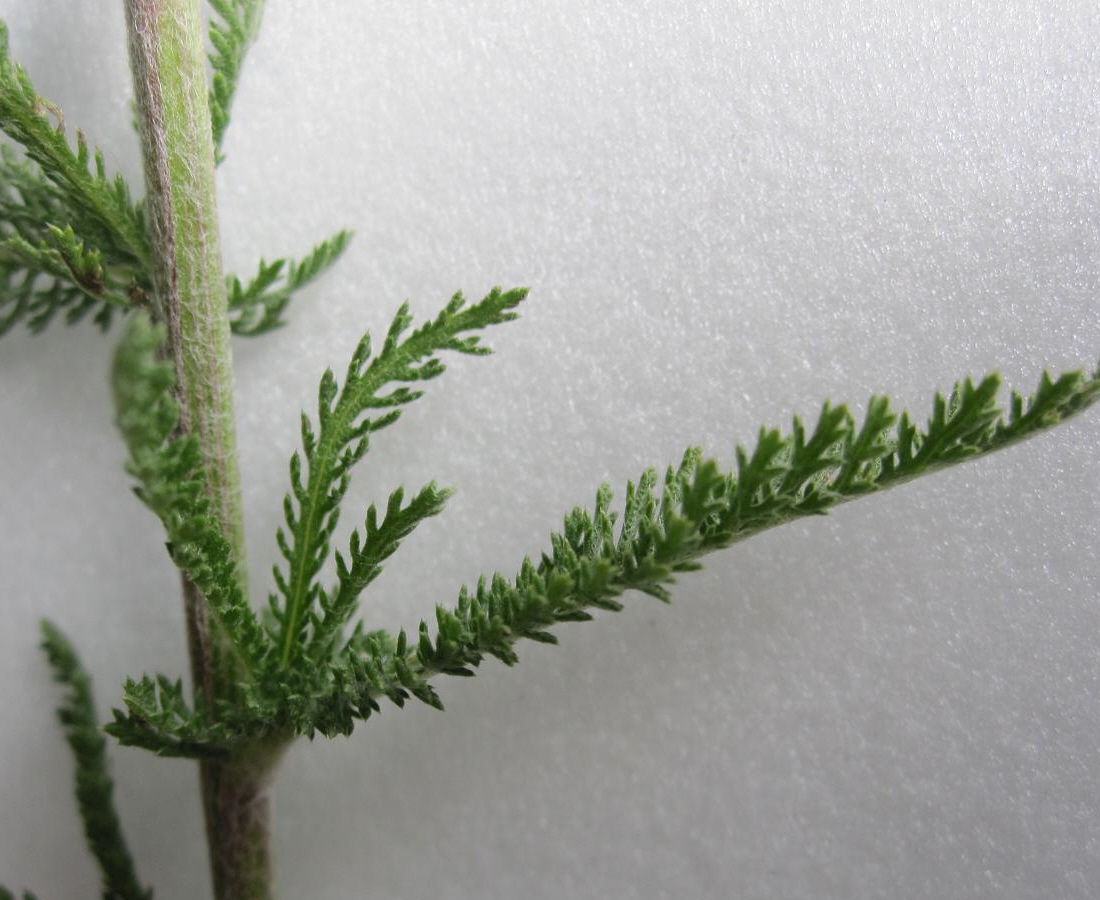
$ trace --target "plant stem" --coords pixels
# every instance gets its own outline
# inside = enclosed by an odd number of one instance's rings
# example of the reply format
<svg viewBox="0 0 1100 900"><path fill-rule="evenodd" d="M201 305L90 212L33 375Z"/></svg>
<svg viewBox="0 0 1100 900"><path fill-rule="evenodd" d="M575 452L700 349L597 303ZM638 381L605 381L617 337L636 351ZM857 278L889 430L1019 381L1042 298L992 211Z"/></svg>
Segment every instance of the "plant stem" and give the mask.
<svg viewBox="0 0 1100 900"><path fill-rule="evenodd" d="M182 430L195 434L201 447L213 512L233 550L242 590L247 597L243 529L233 407L230 335L219 237L214 178L214 148L209 109L199 0L125 0L127 27L142 141L157 317L167 325L170 352L176 370ZM249 747L230 760L199 764L216 900L265 900L271 896L266 788L282 747ZM185 575L183 589L194 690L210 717L216 715L217 701L231 699L243 674L209 615L205 599Z"/></svg>
<svg viewBox="0 0 1100 900"><path fill-rule="evenodd" d="M184 427L199 435L215 510L243 570L243 519L241 511L232 397L232 362L215 193L214 162L198 0L126 0L131 59L134 72L141 127L158 312L168 327L172 354L176 364Z"/></svg>
<svg viewBox="0 0 1100 900"><path fill-rule="evenodd" d="M267 794L270 781L286 743L279 740L269 745L258 745L225 762L203 762L199 768L207 827L214 895L217 900L271 900L272 871L269 844L269 802Z"/></svg>

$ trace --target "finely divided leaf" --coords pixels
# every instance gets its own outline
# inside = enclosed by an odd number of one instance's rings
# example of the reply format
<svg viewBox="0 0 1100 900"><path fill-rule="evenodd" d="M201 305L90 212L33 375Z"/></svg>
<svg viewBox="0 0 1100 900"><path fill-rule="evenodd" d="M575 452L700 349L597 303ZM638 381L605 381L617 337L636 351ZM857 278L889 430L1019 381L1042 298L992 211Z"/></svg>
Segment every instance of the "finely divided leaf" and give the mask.
<svg viewBox="0 0 1100 900"><path fill-rule="evenodd" d="M330 373L321 381L319 431L303 416L304 459L291 460L292 494L286 502L287 530L279 540L289 568L275 575L284 603L272 600L276 634L292 649L286 661L269 655L263 683L247 689L240 708L220 710L212 728L184 705L178 684L148 679L127 686L127 709L109 729L126 741L170 755L224 755L235 746L269 736L346 734L380 709L383 698L401 707L411 697L441 709L442 703L430 681L437 675L470 676L489 655L512 666L520 640L556 643L555 625L591 619L595 610L621 610L623 593L635 589L666 601L677 574L697 569L702 556L768 529L1007 446L1068 419L1100 398L1100 373L1044 376L1030 400L1013 394L1007 416L995 404L998 376L958 384L948 399L936 394L929 424L921 430L904 414L897 417L884 397L873 397L861 425L841 406L826 405L812 431L796 419L789 434L764 428L753 451L737 448L735 470L727 472L694 448L661 479L652 469L628 487L621 517L612 510L611 490L605 485L598 490L593 510L573 509L539 561L525 560L514 579L495 574L460 592L455 608L437 607L434 626L422 621L415 635L356 629L347 640L340 638L361 590L376 576L382 563L422 518L439 512L446 495L430 484L406 504L403 491L392 494L382 518L374 508L337 564L338 584L326 593L316 583L351 465L365 453L367 436L419 394L401 386L380 393L386 384L429 377L442 371L434 352L446 348L477 352L480 345L459 332L505 320L520 297L496 293L465 312L454 300L445 314L404 339L408 316L402 309L380 355L372 363L365 339L353 358L342 389Z"/></svg>
<svg viewBox="0 0 1100 900"><path fill-rule="evenodd" d="M79 212L87 228L81 228L82 236L102 249L109 245L135 263L144 265L150 256L142 219L132 202L128 186L122 177L108 178L102 152L90 149L84 136L78 129L75 153L69 143L59 111L35 91L24 69L9 58L6 26L0 23L0 129L24 148L29 159L38 165L45 177L57 187L66 203ZM78 224L61 221L54 225Z"/></svg>
<svg viewBox="0 0 1100 900"><path fill-rule="evenodd" d="M394 637L384 632L355 633L331 668L329 693L312 699L307 717L293 723L303 733L343 734L378 710L382 697L400 706L411 696L441 706L428 680L439 674L467 676L489 655L511 666L517 661L515 646L522 638L551 644L557 640L548 629L562 622L589 620L593 609L618 610L625 590L640 590L665 600L676 573L696 569L700 556L794 519L827 512L832 506L1004 447L1064 421L1100 398L1100 370L1089 376L1074 371L1055 380L1044 374L1036 393L1028 401L1013 393L1008 416L995 405L999 376L959 383L948 399L937 393L927 428L918 430L906 415L895 417L885 397L872 397L863 424L858 426L845 407L826 404L812 433L796 418L789 435L763 428L752 453L738 447L736 471L726 473L696 450L688 450L680 466L667 472L661 497L657 495L658 476L651 470L627 488L622 520L617 526L606 484L597 494L594 510L574 509L538 564L526 559L514 580L498 575L481 579L473 591L462 588L456 608L437 607L434 631L423 621L414 641L403 630Z"/></svg>
<svg viewBox="0 0 1100 900"><path fill-rule="evenodd" d="M352 232L343 230L315 246L302 260L278 259L271 263L261 260L255 277L245 286L236 275L227 278L227 293L231 328L235 335L254 336L269 332L284 324L283 312L295 293L320 276L338 260L350 240Z"/></svg>
<svg viewBox="0 0 1100 900"><path fill-rule="evenodd" d="M231 550L210 511L197 440L176 435L180 413L171 393L176 380L172 365L157 356L164 339L164 328L153 325L143 313L132 316L114 362L112 377L116 406L116 421L130 453L127 469L137 480L136 494L158 516L166 529L170 556L204 594L211 610L248 672L255 672L268 650L268 641L239 584Z"/></svg>
<svg viewBox="0 0 1100 900"><path fill-rule="evenodd" d="M105 329L115 313L144 303L150 290L149 254L141 210L131 202L129 190L121 176L108 179L102 152L90 150L82 133L77 131L75 152L70 145L59 110L36 93L25 71L9 58L6 27L0 21L0 129L23 146L26 156L22 158L9 146L0 146L0 335L23 321L34 331L42 329L62 311L71 324L91 315Z"/></svg>
<svg viewBox="0 0 1100 900"><path fill-rule="evenodd" d="M310 655L316 664L323 664L331 658L334 644L342 635L344 627L356 610L360 595L381 572L383 562L396 552L401 542L425 519L441 512L451 492L429 483L404 505L404 490L400 488L391 494L383 517L380 523L374 504L368 508L363 534L357 530L352 532L347 559L337 551L336 558L338 585L329 591L320 593L317 614L311 613Z"/></svg>
<svg viewBox="0 0 1100 900"><path fill-rule="evenodd" d="M351 468L367 453L370 435L396 421L403 407L423 394L403 385L435 378L445 370L438 353L445 350L477 355L490 352L480 344L477 331L516 318L515 308L527 293L522 288L505 292L495 288L483 300L469 307L458 293L436 318L407 335L413 320L404 304L391 324L380 353L372 359L369 334L359 341L340 388L331 370L325 372L320 384L318 430L304 414L302 420L304 457L295 452L290 464L292 491L284 503L287 530L278 536L287 567L274 570L279 597L272 596L270 604L281 667L289 667L301 658L317 619L313 614L323 594L317 576L329 553L329 542L337 522L339 504L349 484ZM345 621L350 612L335 612L337 600L326 597L336 616Z"/></svg>
<svg viewBox="0 0 1100 900"><path fill-rule="evenodd" d="M213 14L210 19L210 40L212 51L209 56L213 74L209 100L217 163L225 159L220 150L224 135L229 123L231 109L245 55L258 34L265 0L209 0Z"/></svg>
<svg viewBox="0 0 1100 900"><path fill-rule="evenodd" d="M124 710L113 709L114 721L104 727L104 731L115 738L123 745L143 748L159 756L202 759L227 757L235 739L243 739L246 735L235 733L222 722L207 725L202 710L192 710L184 699L182 681L173 681L162 674L152 678L146 675L140 680L127 679L123 691ZM255 730L261 717L255 717L250 727Z"/></svg>
<svg viewBox="0 0 1100 900"><path fill-rule="evenodd" d="M75 792L87 842L101 870L104 896L121 900L151 900L153 891L140 885L113 801L113 782L109 773L105 741L99 730L90 679L68 640L54 625L44 620L41 624L43 636L42 646L47 655L56 680L68 688L68 693L57 713L75 758Z"/></svg>

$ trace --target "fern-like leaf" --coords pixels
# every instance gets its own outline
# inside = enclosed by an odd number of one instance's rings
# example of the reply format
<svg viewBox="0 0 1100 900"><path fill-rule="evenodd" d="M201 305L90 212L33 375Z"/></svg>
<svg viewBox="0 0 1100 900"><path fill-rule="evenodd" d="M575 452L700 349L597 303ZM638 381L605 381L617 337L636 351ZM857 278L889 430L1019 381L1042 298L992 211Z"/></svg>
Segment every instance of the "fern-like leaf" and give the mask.
<svg viewBox="0 0 1100 900"><path fill-rule="evenodd" d="M25 71L9 58L6 27L0 21L0 129L24 146L26 157L21 157L8 145L0 146L0 336L22 321L33 331L40 331L62 311L70 324L91 315L101 328L107 328L115 313L143 304L149 293L148 250L141 213L131 202L128 189L121 176L109 181L101 152L90 151L83 135L78 131L75 153L67 140L59 111L35 92Z"/></svg>
<svg viewBox="0 0 1100 900"><path fill-rule="evenodd" d="M159 756L171 758L219 759L227 757L233 744L244 737L222 721L208 723L202 709L191 709L184 697L182 682L162 675L144 676L140 680L126 679L123 690L124 709L113 709L114 721L104 726L104 731L118 740L120 744L145 749ZM227 706L225 712L237 712L237 707ZM260 716L252 716L251 721L258 721Z"/></svg>
<svg viewBox="0 0 1100 900"><path fill-rule="evenodd" d="M352 531L347 559L338 552L336 558L338 582L335 588L320 593L317 614L311 617L310 655L316 665L322 665L331 658L334 643L338 641L346 624L356 610L359 597L371 582L381 574L383 564L398 548L401 542L425 519L440 514L451 492L430 482L403 506L404 492L400 487L388 499L383 519L379 522L376 508L372 505L368 509L363 533Z"/></svg>
<svg viewBox="0 0 1100 900"><path fill-rule="evenodd" d="M212 50L209 56L213 74L209 100L216 157L218 164L225 158L221 151L222 141L230 120L230 113L245 55L258 34L265 0L209 0L213 14L210 19L209 33Z"/></svg>
<svg viewBox="0 0 1100 900"><path fill-rule="evenodd" d="M109 327L114 312L132 306L127 296L109 286L99 253L86 247L70 228L63 230L48 225L47 232L49 240L34 246L17 233L0 238L0 336L21 322L25 322L32 332L42 331L62 309L69 323L74 325L94 310L94 321L102 328Z"/></svg>
<svg viewBox="0 0 1100 900"><path fill-rule="evenodd" d="M274 330L285 323L282 314L295 293L320 276L338 260L351 238L351 232L343 230L316 245L302 260L278 259L271 263L260 260L257 275L245 286L237 276L227 277L227 291L230 321L233 333L244 336L256 336Z"/></svg>
<svg viewBox="0 0 1100 900"><path fill-rule="evenodd" d="M171 364L157 357L164 338L164 328L153 325L145 314L133 315L113 363L112 380L116 406L116 421L129 451L127 469L139 482L134 492L158 516L166 530L171 558L205 595L214 616L249 673L256 670L268 649L268 640L239 586L231 550L210 510L198 444L194 437L175 436L180 414L172 395L176 375Z"/></svg>
<svg viewBox="0 0 1100 900"><path fill-rule="evenodd" d="M574 509L538 564L526 560L512 581L497 574L460 593L456 608L437 607L434 632L422 621L418 635L356 632L328 671L328 691L296 706L293 727L303 733L343 734L378 710L383 697L400 706L411 696L440 708L440 699L428 681L437 674L468 676L489 655L511 666L517 659L515 646L521 639L557 643L549 629L562 622L590 620L593 610L619 610L623 592L635 589L665 600L677 573L697 569L700 556L797 518L823 514L836 505L1008 446L1070 418L1100 398L1100 373L1088 376L1076 371L1053 379L1044 373L1037 391L1028 401L1013 393L1007 417L996 405L999 376L959 383L948 399L937 393L927 428L917 429L906 414L897 418L885 397L874 397L859 428L845 407L826 404L812 433L796 418L789 434L763 428L752 454L738 447L736 471L726 473L696 450L689 450L678 468L668 470L660 497L656 472L646 472L636 485L628 485L621 522L610 509L611 493L605 484L598 492L594 510Z"/></svg>
<svg viewBox="0 0 1100 900"><path fill-rule="evenodd" d="M28 158L39 166L43 174L58 190L65 203L79 214L81 221L54 221L57 226L71 225L92 245L103 251L113 250L143 268L148 268L149 250L142 218L131 200L129 188L121 175L109 180L102 153L97 149L91 151L83 134L78 130L75 153L67 139L60 113L55 106L37 94L25 70L10 58L6 26L0 21L0 129L24 148Z"/></svg>
<svg viewBox="0 0 1100 900"><path fill-rule="evenodd" d="M357 629L343 644L337 638L355 606L354 597L417 522L438 511L444 497L430 485L406 506L402 493L391 496L383 521L368 513L365 539L353 538L349 558L338 563L338 586L328 593L310 587L318 610L299 610L305 622L293 644L302 664L281 670L269 665L264 683L247 689L242 705L220 711L213 726L183 704L181 688L165 679L128 683L128 711L107 729L125 741L167 755L218 756L257 739L345 734L380 709L383 698L401 707L411 697L441 709L442 703L430 680L439 675L470 676L488 655L512 666L520 640L555 643L554 625L591 619L595 610L619 611L624 593L635 589L667 602L676 575L698 569L701 556L795 519L825 513L834 506L1011 445L1066 420L1100 399L1100 369L1095 374L1067 373L1054 380L1045 374L1030 400L1013 393L1007 415L996 406L999 376L961 382L947 399L937 393L928 425L920 430L905 413L897 417L884 397L872 397L861 425L841 406L825 405L812 431L796 418L789 434L762 428L752 453L737 447L735 470L726 472L694 448L661 479L653 469L628 486L621 516L612 511L612 493L605 484L597 492L594 510L574 509L537 563L526 559L513 580L496 574L461 592L456 608L437 607L434 628L422 621L416 635ZM347 399L348 391L366 391L365 349L357 353L340 399L331 374L322 383L320 440L304 418L303 440L312 478L302 486L300 463L292 462L292 480L300 511L308 510L313 473L325 474L322 506L316 509L312 564L319 568L348 470L370 428L353 424L367 407ZM396 366L392 353L412 353L411 341L441 327L438 319L403 342L394 330L376 364ZM296 535L304 518L287 498L288 526ZM280 542L294 573L294 550L283 536ZM279 625L288 626L287 608L274 607ZM283 596L290 595L286 576L276 575ZM338 465L325 465L333 446L340 455ZM432 357L418 351L401 366Z"/></svg>
<svg viewBox="0 0 1100 900"><path fill-rule="evenodd" d="M315 433L309 418L303 414L301 426L306 476L303 483L303 456L295 452L290 464L292 493L285 500L286 531L279 529L278 541L287 563L285 572L277 567L274 575L282 603L273 595L269 604L275 621L281 664L284 668L299 658L308 641L312 612L322 594L317 576L328 555L330 537L336 525L341 500L349 484L351 468L366 454L371 434L397 421L402 407L421 396L422 392L401 385L435 378L445 370L438 353L445 350L478 355L489 352L472 333L516 317L514 310L527 293L522 288L505 292L495 288L483 300L469 307L458 293L435 319L406 336L413 320L404 304L393 320L379 355L372 359L369 333L361 340L353 356L340 389L331 370L324 372L319 391L319 432Z"/></svg>
<svg viewBox="0 0 1100 900"><path fill-rule="evenodd" d="M140 885L113 801L113 783L109 773L105 741L98 727L90 679L70 643L54 625L45 621L41 623L43 638L42 645L47 655L56 680L69 690L58 715L75 758L75 792L86 838L101 871L104 900L151 900L153 891Z"/></svg>
<svg viewBox="0 0 1100 900"><path fill-rule="evenodd" d="M44 177L36 164L18 156L11 146L0 146L0 336L22 322L34 333L43 329L61 312L71 325L91 316L103 330L111 324L116 313L123 312L146 300L150 278L138 262L108 239L101 250L95 248L69 224L63 227L53 223L77 223L90 234L96 234L99 226L67 201L63 191Z"/></svg>

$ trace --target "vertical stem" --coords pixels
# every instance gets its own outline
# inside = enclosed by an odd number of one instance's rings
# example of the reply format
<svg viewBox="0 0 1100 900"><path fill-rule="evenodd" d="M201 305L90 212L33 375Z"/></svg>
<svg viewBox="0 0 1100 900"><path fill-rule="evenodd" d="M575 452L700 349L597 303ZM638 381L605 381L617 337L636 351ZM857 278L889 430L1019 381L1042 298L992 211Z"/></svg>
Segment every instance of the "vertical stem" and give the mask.
<svg viewBox="0 0 1100 900"><path fill-rule="evenodd" d="M216 205L213 138L210 124L201 23L197 0L126 0L131 62L134 73L143 145L150 235L154 250L154 275L159 311L167 325L183 403L184 426L199 436L216 513L243 569L243 533L232 397L232 359Z"/></svg>
<svg viewBox="0 0 1100 900"><path fill-rule="evenodd" d="M182 429L198 436L213 509L237 561L237 577L246 596L243 529L233 407L230 336L215 197L214 148L209 109L199 0L125 0L127 26L143 150L157 314L168 327L169 349L176 368ZM268 846L267 786L279 755L279 746L249 746L229 760L199 764L215 894L218 900L267 900L271 895L271 870ZM202 593L185 576L183 587L194 688L209 716L216 715L216 702L230 699L243 676L211 618Z"/></svg>
<svg viewBox="0 0 1100 900"><path fill-rule="evenodd" d="M200 774L207 828L214 896L218 900L271 900L272 872L269 845L269 810L268 787L279 758L287 745L277 740L269 745L255 746L228 761L201 763Z"/></svg>

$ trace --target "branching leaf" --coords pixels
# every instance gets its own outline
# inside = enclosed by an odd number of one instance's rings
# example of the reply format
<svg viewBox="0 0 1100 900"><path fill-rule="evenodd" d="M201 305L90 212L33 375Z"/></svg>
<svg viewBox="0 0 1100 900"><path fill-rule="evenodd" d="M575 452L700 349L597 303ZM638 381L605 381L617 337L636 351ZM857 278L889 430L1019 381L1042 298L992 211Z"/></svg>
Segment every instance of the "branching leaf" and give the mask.
<svg viewBox="0 0 1100 900"><path fill-rule="evenodd" d="M1052 379L1044 373L1037 392L1027 401L1013 393L1007 418L996 405L999 376L959 383L948 400L937 393L927 428L916 429L905 414L897 419L884 397L872 397L863 424L859 428L845 407L826 405L809 437L797 418L789 435L763 428L752 454L738 447L736 471L727 474L696 450L689 450L678 468L668 470L660 498L656 472L645 472L637 484L628 484L622 521L617 528L606 484L598 491L594 510L574 509L538 564L526 559L515 579L483 578L473 591L462 588L456 608L437 607L434 631L422 621L415 642L406 633L356 632L330 667L327 691L295 706L293 727L302 733L349 734L355 722L378 711L383 697L400 706L411 696L437 707L440 700L428 681L438 674L469 676L488 655L514 665L518 641L556 642L550 628L563 622L590 620L593 609L618 610L623 592L636 589L665 600L677 573L697 569L700 556L794 519L824 513L835 505L1005 447L1070 418L1100 398L1100 370L1090 377L1076 371Z"/></svg>
<svg viewBox="0 0 1100 900"><path fill-rule="evenodd" d="M230 322L234 335L255 336L269 332L284 324L283 313L295 293L317 278L333 265L342 254L352 236L350 231L343 230L316 245L302 260L278 259L271 263L260 260L257 275L245 286L236 275L227 278L227 288Z"/></svg>
<svg viewBox="0 0 1100 900"><path fill-rule="evenodd" d="M379 355L372 359L369 334L361 340L347 369L342 389L330 369L322 378L319 391L319 431L304 414L301 422L304 458L295 452L290 464L292 492L285 500L286 531L279 539L287 563L285 571L277 567L275 577L281 600L272 595L270 603L283 668L297 662L309 642L311 611L316 608L322 592L317 576L329 553L329 541L338 519L339 505L350 481L350 470L367 452L370 435L396 421L403 407L423 394L402 385L435 378L445 370L438 353L446 350L475 355L489 353L473 332L516 318L514 310L527 293L522 288L505 292L495 288L481 301L467 308L463 296L457 293L437 317L406 336L413 321L405 304L400 308L391 325Z"/></svg>
<svg viewBox="0 0 1100 900"><path fill-rule="evenodd" d="M350 734L355 724L379 711L383 698L401 707L411 697L441 709L442 703L430 681L437 675L470 676L487 656L514 665L520 640L556 644L555 625L590 620L596 610L619 611L624 593L634 589L666 601L677 574L695 570L704 555L768 529L1010 445L1067 420L1100 399L1100 369L1090 377L1076 371L1053 379L1045 374L1030 400L1013 393L1007 416L995 405L999 376L959 383L948 400L937 393L927 428L917 429L907 415L895 416L886 398L873 396L860 426L843 406L826 405L810 434L797 419L788 435L764 428L752 453L738 447L736 470L727 472L693 448L661 480L653 469L627 488L621 521L611 509L611 489L601 486L593 510L574 509L537 563L526 559L513 580L496 574L460 592L456 608L437 607L434 628L422 621L416 635L356 629L344 643L337 640L358 594L404 535L443 504L442 492L430 485L406 505L400 491L391 496L384 518L368 513L365 538L353 537L349 556L338 564L338 585L326 594L310 582L308 598L317 609L299 608L301 628L288 632L287 606L271 605L284 634L298 634L290 670L269 664L263 685L246 686L239 703L219 710L213 727L183 703L181 688L165 679L128 683L127 708L108 729L123 741L172 756L223 755L258 739L286 740L292 734ZM288 526L297 544L280 541L292 571L316 576L350 465L362 455L357 445L371 429L369 418L355 425L365 410L393 408L388 398L414 399L402 387L378 397L379 385L428 367L443 334L471 349L475 347L445 315L401 341L408 315L402 310L381 355L365 369L369 353L361 344L341 392L330 374L322 381L320 436L303 417L303 441L311 478L303 485L301 463L292 461L293 498L287 500ZM297 569L296 547L313 546L311 568ZM311 543L300 539L302 522L311 514L317 523ZM323 475L320 506L310 505L313 474ZM511 308L498 296L490 318L498 320ZM292 596L287 576L276 575L283 597Z"/></svg>
<svg viewBox="0 0 1100 900"><path fill-rule="evenodd" d="M99 326L106 329L115 314L142 304L150 291L149 254L141 211L131 203L129 191L121 176L108 180L102 153L90 150L82 133L77 132L76 151L69 144L59 110L36 93L24 70L9 58L6 29L0 22L0 128L25 148L24 158L7 145L0 146L0 336L22 321L33 331L41 330L62 312L71 324L91 315Z"/></svg>
<svg viewBox="0 0 1100 900"><path fill-rule="evenodd" d="M334 643L340 639L345 625L355 611L359 597L366 588L382 572L382 565L398 548L401 542L425 519L440 514L451 491L439 488L430 482L403 506L404 490L399 488L390 495L382 522L378 521L377 509L372 505L368 509L363 533L352 531L347 559L336 553L338 585L330 591L320 593L317 614L311 616L310 654L315 663L322 664L331 658Z"/></svg>
<svg viewBox="0 0 1100 900"><path fill-rule="evenodd" d="M104 731L114 737L123 745L143 748L159 756L204 759L228 757L234 739L222 722L208 726L201 710L192 710L184 699L182 682L159 675L154 678L147 676L138 681L129 679L124 683L123 696L125 710L113 709L114 721L104 727Z"/></svg>
<svg viewBox="0 0 1100 900"><path fill-rule="evenodd" d="M129 188L121 175L109 180L102 152L91 150L83 134L78 130L75 153L66 136L63 121L57 108L37 94L25 70L9 58L7 27L0 23L0 129L24 148L28 158L39 166L44 176L58 189L66 204L79 214L80 221L54 221L57 226L73 225L87 241L102 251L113 250L144 270L148 268L149 250L142 218L131 200Z"/></svg>

